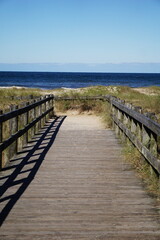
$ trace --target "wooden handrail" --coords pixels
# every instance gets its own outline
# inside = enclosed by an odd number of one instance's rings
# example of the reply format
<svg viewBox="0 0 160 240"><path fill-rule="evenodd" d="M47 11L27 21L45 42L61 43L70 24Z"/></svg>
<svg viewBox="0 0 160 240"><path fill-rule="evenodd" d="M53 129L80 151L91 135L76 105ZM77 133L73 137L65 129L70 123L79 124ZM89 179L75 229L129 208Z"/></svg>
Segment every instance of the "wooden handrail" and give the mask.
<svg viewBox="0 0 160 240"><path fill-rule="evenodd" d="M160 136L160 124L154 121L150 118L146 116L145 115L138 112L136 110L130 109L124 104L121 103L115 100L113 99L115 98L110 97L106 97L110 103L116 107L118 109L122 111L122 112L127 114L134 119L145 126L153 132L159 136Z"/></svg>
<svg viewBox="0 0 160 240"><path fill-rule="evenodd" d="M29 104L29 102L25 104L26 106L20 108L12 107L10 112L5 113L0 115L0 168L3 168L8 162L11 157L17 153L19 146L20 139L23 137L24 139L21 140L21 148L22 148L24 144L23 142L27 143L35 133L38 129L43 126L46 120L54 115L53 111L54 111L53 101L55 96L51 95L47 95L37 99L38 98L35 99L31 98L31 102ZM6 140L4 125L6 129L6 125L8 130L10 132L10 136L8 136Z"/></svg>
<svg viewBox="0 0 160 240"><path fill-rule="evenodd" d="M156 171L160 174L160 167L159 150L160 128L160 124L152 119L137 111L134 107L115 97L109 95L103 96L93 96L71 97L55 97L52 95L48 95L37 101L19 109L14 110L5 114L0 115L0 142L1 140L0 149L0 158L3 159L3 155L2 152L8 147L16 141L31 129L39 122L43 119L50 113L54 111L53 100L58 101L86 100L100 100L109 102L111 105L111 114L114 127L115 131L119 136L124 138L124 136L129 139L142 154L145 158ZM9 121L13 119L18 119L21 114L26 114L26 124L23 129L19 129L14 133L7 139L3 140L3 130L2 126L4 122ZM38 116L34 117L30 123L29 118L29 112L35 111L36 108L39 108L39 112ZM48 104L47 108L46 103L51 101L52 103ZM46 104L45 105L42 111L42 105ZM1 168L3 164L1 159ZM17 129L17 127L14 128Z"/></svg>
<svg viewBox="0 0 160 240"><path fill-rule="evenodd" d="M3 151L4 150L9 146L20 137L23 135L30 129L39 121L48 114L52 111L53 111L53 107L52 107L49 109L40 116L34 120L23 129L20 130L13 135L8 139L4 141L4 142L0 144L0 151Z"/></svg>
<svg viewBox="0 0 160 240"><path fill-rule="evenodd" d="M55 98L54 97L53 95L51 96L45 96L45 98L27 106L26 107L15 110L2 115L0 115L0 123L4 122L8 120L18 116L27 112L42 104L51 100Z"/></svg>

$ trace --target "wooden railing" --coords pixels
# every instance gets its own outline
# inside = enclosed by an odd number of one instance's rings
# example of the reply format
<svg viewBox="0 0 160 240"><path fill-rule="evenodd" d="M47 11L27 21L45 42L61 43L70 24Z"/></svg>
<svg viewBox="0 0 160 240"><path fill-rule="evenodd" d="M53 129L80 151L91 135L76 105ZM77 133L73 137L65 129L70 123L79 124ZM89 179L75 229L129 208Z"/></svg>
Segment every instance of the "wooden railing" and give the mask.
<svg viewBox="0 0 160 240"><path fill-rule="evenodd" d="M121 100L114 97L108 96L106 97L109 102L110 102L111 106L111 114L113 121L114 128L118 136L119 135L122 139L128 138L133 144L141 153L145 158L153 169L160 175L160 161L159 157L160 151L160 124L156 122L156 117L154 113L142 113L142 109L139 107L135 107L130 104L125 103Z"/></svg>
<svg viewBox="0 0 160 240"><path fill-rule="evenodd" d="M160 161L159 157L160 153L160 124L156 122L155 115L150 113L144 114L142 113L142 109L139 107L135 107L119 99L109 95L105 96L78 97L54 97L53 95L49 95L39 98L41 99L35 99L30 102L25 103L25 107L23 103L19 109L17 106L13 106L10 112L6 113L1 112L0 119L0 162L1 168L5 166L8 160L28 142L31 138L43 125L46 119L53 116L54 107L53 100L57 101L66 100L99 100L106 101L110 104L111 108L110 114L112 118L114 128L117 134L124 140L128 139L138 149L148 162L153 169L160 175Z"/></svg>
<svg viewBox="0 0 160 240"><path fill-rule="evenodd" d="M54 103L53 105L54 95L46 95L48 96L43 96L39 98L32 99L28 102L22 103L18 106L14 106L14 105L10 107L10 111L6 112L0 112L0 164L0 168L3 168L14 155L23 147L44 124L46 120L54 115Z"/></svg>
<svg viewBox="0 0 160 240"><path fill-rule="evenodd" d="M108 95L106 96L77 97L57 97L56 99L57 101L64 100L68 101L71 100L101 100L106 101L110 103L111 109L110 113L113 123L113 127L118 135L122 140L126 140L126 139L130 140L133 144L141 153L145 158L153 169L160 175L160 161L159 157L160 151L160 124L156 122L156 116L152 113L142 113L142 109L139 107L135 107L113 96Z"/></svg>

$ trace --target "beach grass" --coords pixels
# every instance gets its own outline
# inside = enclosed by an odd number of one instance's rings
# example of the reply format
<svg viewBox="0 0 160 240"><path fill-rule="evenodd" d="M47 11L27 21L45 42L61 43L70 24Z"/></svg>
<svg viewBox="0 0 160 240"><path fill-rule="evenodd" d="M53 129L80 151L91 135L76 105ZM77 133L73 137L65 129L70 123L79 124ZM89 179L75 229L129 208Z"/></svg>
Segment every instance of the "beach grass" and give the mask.
<svg viewBox="0 0 160 240"><path fill-rule="evenodd" d="M159 177L157 174L150 165L141 154L132 144L126 144L123 144L123 148L122 152L124 157L124 160L125 162L130 164L136 171L137 175L142 181L146 190L151 196L156 198L159 203L160 199L160 194L159 181Z"/></svg>
<svg viewBox="0 0 160 240"><path fill-rule="evenodd" d="M94 87L90 87L66 91L66 90L59 92L60 96L65 97L76 97L77 99L83 96L95 96L112 95L117 97L135 106L140 106L143 110L144 114L146 112L152 112L156 114L157 120L159 123L160 121L160 87L156 87L138 88L139 89L122 86L110 86L106 87L102 86L96 86ZM98 113L102 112L103 107L103 103L88 100L75 100L73 101L63 101L60 103L58 103L57 108L60 108L61 111L66 111L70 109L71 110L80 108L79 109L81 113L83 111L81 110L88 111L95 111L93 112ZM56 95L58 95L58 92L56 92Z"/></svg>
<svg viewBox="0 0 160 240"><path fill-rule="evenodd" d="M104 102L96 100L97 101L85 100L81 100L77 98L85 96L97 96L112 95L117 97L125 101L134 105L135 106L139 106L143 108L143 112L155 112L158 122L160 122L160 87L155 86L142 88L133 88L125 86L93 86L89 87L74 89L60 89L46 90L23 88L15 88L17 87L9 88L0 88L0 109L6 109L9 105L18 104L21 100L14 97L23 97L31 95L34 96L38 96L46 94L53 94L64 97L74 97L79 100L69 101L63 101L56 103L56 110L59 111L64 112L68 110L78 110L80 113L88 111L92 112L96 114L102 114L104 109L108 107Z"/></svg>
<svg viewBox="0 0 160 240"><path fill-rule="evenodd" d="M159 106L160 104L160 87L152 86L154 87L138 88L132 88L125 86L93 86L91 87L82 88L76 89L64 89L42 90L38 89L20 88L12 87L14 88L0 88L0 109L5 108L6 105L17 103L13 97L22 97L31 95L34 96L38 96L46 94L53 94L64 97L74 97L79 98L83 96L97 96L112 95L117 97L123 100L136 106L141 106L144 112L154 112L159 118L160 110ZM81 113L83 110L86 111L93 110L97 112L101 112L102 107L99 101L93 102L85 100L83 101L77 100L77 103L74 99L74 101L69 103L67 101L66 103L62 102L63 107L59 105L64 111L71 109L78 108L79 105Z"/></svg>
<svg viewBox="0 0 160 240"><path fill-rule="evenodd" d="M22 101L27 101L27 97L31 96L36 97L40 96L42 95L42 91L38 89L19 88L18 88L15 87L11 88L0 88L0 110L4 110L8 109L11 105L17 105L21 103ZM26 100L25 99L26 96Z"/></svg>

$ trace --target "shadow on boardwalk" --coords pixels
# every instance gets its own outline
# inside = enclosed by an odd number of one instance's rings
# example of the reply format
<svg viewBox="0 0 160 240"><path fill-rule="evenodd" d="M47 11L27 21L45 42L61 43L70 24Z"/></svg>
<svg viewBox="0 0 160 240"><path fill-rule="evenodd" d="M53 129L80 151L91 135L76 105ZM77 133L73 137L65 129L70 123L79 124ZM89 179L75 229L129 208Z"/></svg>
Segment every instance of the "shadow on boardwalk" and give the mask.
<svg viewBox="0 0 160 240"><path fill-rule="evenodd" d="M29 145L24 148L23 151L18 154L17 157L12 160L11 161L8 167L4 168L0 175L0 182L2 182L0 188L0 202L2 205L0 216L0 227L17 201L21 196L34 178L45 157L45 156L52 145L55 139L60 127L64 121L65 117L58 117L55 119L53 119L46 123L46 124L43 128L40 133L36 134L35 136L29 144ZM11 188L14 188L14 193L12 194ZM19 164L14 164L17 163Z"/></svg>

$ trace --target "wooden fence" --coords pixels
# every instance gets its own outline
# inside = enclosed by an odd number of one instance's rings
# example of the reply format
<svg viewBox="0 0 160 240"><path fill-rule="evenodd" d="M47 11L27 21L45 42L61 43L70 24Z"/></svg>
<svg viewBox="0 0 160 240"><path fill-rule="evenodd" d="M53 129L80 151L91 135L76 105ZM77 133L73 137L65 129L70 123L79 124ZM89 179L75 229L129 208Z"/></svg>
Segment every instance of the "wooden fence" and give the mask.
<svg viewBox="0 0 160 240"><path fill-rule="evenodd" d="M109 95L105 96L87 97L80 97L76 98L70 97L55 97L52 95L48 95L37 99L33 99L32 102L22 103L20 109L16 106L12 107L10 112L6 113L1 112L0 119L0 168L4 167L10 158L26 144L31 138L43 125L46 119L53 116L54 107L53 100L57 101L66 100L101 100L109 102L111 107L111 112L106 114L111 114L112 119L114 128L116 132L121 138L123 140L127 139L132 142L134 146L138 149L148 162L153 169L160 175L160 161L159 157L160 153L160 124L155 121L155 115L151 113L143 114L141 107L135 107L119 99Z"/></svg>
<svg viewBox="0 0 160 240"><path fill-rule="evenodd" d="M28 102L21 103L19 106L11 106L9 111L5 112L0 112L0 162L0 168L3 168L8 162L17 152L21 150L23 146L27 144L28 142L33 136L44 124L46 120L54 115L54 103L53 105L54 95L47 95L38 98L32 99Z"/></svg>
<svg viewBox="0 0 160 240"><path fill-rule="evenodd" d="M106 99L110 102L111 106L111 114L113 121L114 128L116 132L121 138L123 141L127 138L132 142L134 146L138 149L148 162L153 169L160 175L160 161L159 157L160 151L160 124L156 122L156 117L154 113L142 113L142 109L139 107L135 107L130 104L128 104L121 100L111 96L106 96Z"/></svg>

